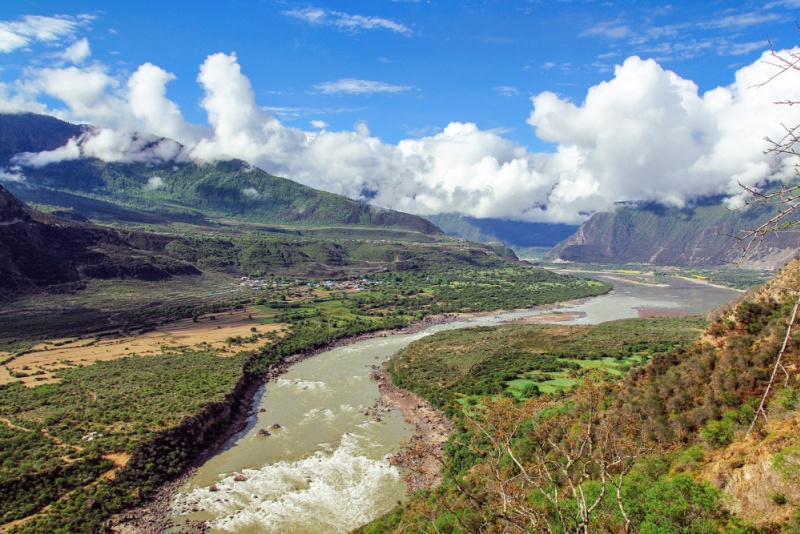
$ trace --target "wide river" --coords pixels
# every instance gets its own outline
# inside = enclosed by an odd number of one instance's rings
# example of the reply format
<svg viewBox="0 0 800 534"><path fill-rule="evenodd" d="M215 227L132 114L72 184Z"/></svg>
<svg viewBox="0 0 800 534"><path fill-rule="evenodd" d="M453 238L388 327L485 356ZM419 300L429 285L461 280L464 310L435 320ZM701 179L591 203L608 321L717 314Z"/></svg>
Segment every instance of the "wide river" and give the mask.
<svg viewBox="0 0 800 534"><path fill-rule="evenodd" d="M423 332L367 339L328 351L292 366L289 371L260 390L254 404L255 409L245 429L231 438L218 454L202 465L174 501L175 523L182 523L184 519L207 520L213 532L263 533L268 532L315 533L346 532L390 510L406 493L406 486L399 469L389 464L389 457L399 449L402 440L410 437L413 430L398 411L377 407L380 396L377 384L369 379L372 365L379 364L413 341L442 330L482 325L495 325L508 320L549 312L531 310L493 315L431 327ZM672 277L668 285L652 286L612 279L615 289L611 294L591 299L581 304L563 306L560 311L584 312L566 324L589 324L638 316L637 308L658 308L699 314L737 297L737 292ZM260 430L269 431L269 436L259 435ZM603 280L604 275L587 275Z"/></svg>

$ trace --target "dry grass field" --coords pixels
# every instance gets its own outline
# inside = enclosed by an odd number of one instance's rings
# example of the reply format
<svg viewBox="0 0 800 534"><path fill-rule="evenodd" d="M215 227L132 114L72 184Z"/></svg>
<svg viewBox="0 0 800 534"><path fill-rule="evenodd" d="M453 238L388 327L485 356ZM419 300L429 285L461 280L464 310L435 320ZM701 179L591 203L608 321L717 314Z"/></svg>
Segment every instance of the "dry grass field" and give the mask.
<svg viewBox="0 0 800 534"><path fill-rule="evenodd" d="M69 367L86 365L99 361L111 360L132 355L153 355L184 348L216 349L221 356L232 355L242 350L255 349L267 341L260 337L254 342L247 341L255 334L281 333L287 325L264 323L275 314L243 309L201 315L195 323L191 318L163 325L145 333L127 336L117 333L107 336L53 340L35 345L31 351L15 358L0 369L0 385L19 380L27 386L31 386L56 381L53 375L56 371ZM10 353L0 351L0 360L10 357ZM230 339L244 338L244 342L230 343Z"/></svg>

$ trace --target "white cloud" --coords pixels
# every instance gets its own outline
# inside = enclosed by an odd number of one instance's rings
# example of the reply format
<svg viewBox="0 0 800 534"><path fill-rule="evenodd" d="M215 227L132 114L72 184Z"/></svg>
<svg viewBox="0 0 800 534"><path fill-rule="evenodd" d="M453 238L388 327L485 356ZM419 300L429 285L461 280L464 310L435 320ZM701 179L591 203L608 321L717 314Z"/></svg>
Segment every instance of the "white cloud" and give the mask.
<svg viewBox="0 0 800 534"><path fill-rule="evenodd" d="M178 106L166 97L166 84L175 79L174 75L150 63L145 63L136 70L127 81L127 104L134 117L140 121L138 127L147 132L175 139L179 139L189 136L188 129Z"/></svg>
<svg viewBox="0 0 800 534"><path fill-rule="evenodd" d="M329 127L328 123L324 121L320 120L312 120L310 123L313 128L318 129L325 129Z"/></svg>
<svg viewBox="0 0 800 534"><path fill-rule="evenodd" d="M68 17L52 17L28 15L23 17L19 22L0 21L0 52L7 53L29 45L35 42L50 42L57 41L62 38L72 36L79 24L78 20Z"/></svg>
<svg viewBox="0 0 800 534"><path fill-rule="evenodd" d="M79 159L81 155L78 139L70 139L67 144L54 150L35 153L27 152L16 155L11 159L14 164L39 168L50 164L59 162Z"/></svg>
<svg viewBox="0 0 800 534"><path fill-rule="evenodd" d="M754 84L768 80L775 69L760 61L738 71L734 84L699 95L695 84L661 68L656 62L632 57L616 68L614 79L591 88L584 103L576 105L551 93L543 93L533 98L534 110L529 119L540 139L558 144L558 151L548 162L548 172L560 177L548 203L568 203L578 210L606 209L617 200L647 200L680 206L704 195L721 194L734 195L740 192L738 182L753 186L767 177L786 178L779 162L763 155L766 146L762 137L778 130L782 121L792 124L800 123L800 111L774 106L773 102L790 93L795 80L790 76L780 77L761 89L753 89Z"/></svg>
<svg viewBox="0 0 800 534"><path fill-rule="evenodd" d="M103 67L98 65L94 65L84 68L73 66L62 68L46 68L36 71L29 85L29 90L37 90L64 102L69 109L70 115L79 121L86 121L96 124L117 124L119 120L119 110L125 107L124 102L115 96L113 92L119 84L115 78L109 75Z"/></svg>
<svg viewBox="0 0 800 534"><path fill-rule="evenodd" d="M163 178L157 176L153 176L149 178L148 177L148 181L144 189L151 190L156 190L160 189L164 187L164 183Z"/></svg>
<svg viewBox="0 0 800 534"><path fill-rule="evenodd" d="M0 169L0 183L25 183L25 176L18 167L13 169L8 170Z"/></svg>
<svg viewBox="0 0 800 534"><path fill-rule="evenodd" d="M348 78L330 82L326 82L316 85L315 88L319 91L326 94L335 94L339 93L352 94L394 93L400 93L412 91L414 88L410 86L394 85L376 81Z"/></svg>
<svg viewBox="0 0 800 534"><path fill-rule="evenodd" d="M325 26L332 26L341 29L351 31L380 29L384 29L403 34L412 34L411 29L400 23L384 18L350 14L326 9L309 7L304 9L298 9L283 11L284 15L302 20L312 25Z"/></svg>
<svg viewBox="0 0 800 534"><path fill-rule="evenodd" d="M75 42L65 49L62 55L63 59L77 65L82 63L91 56L91 52L88 40L84 38Z"/></svg>
<svg viewBox="0 0 800 534"><path fill-rule="evenodd" d="M257 199L261 197L261 195L258 191L258 190L252 187L249 187L242 190L242 194L247 197L254 199Z"/></svg>
<svg viewBox="0 0 800 534"><path fill-rule="evenodd" d="M115 79L98 66L34 71L25 90L60 98L68 108L59 112L74 117L91 117L101 127L57 151L27 157L19 162L31 165L82 155L117 161L165 161L190 157L202 161L238 157L270 172L321 189L416 214L456 211L476 217L498 217L530 221L581 222L589 213L611 208L615 202L632 200L653 201L680 207L706 194L738 195L738 182L754 186L769 177L780 179L793 175L792 162L764 155L764 136L780 136L781 123L800 124L800 109L772 104L795 94L795 72L790 72L759 88L753 88L776 73L763 59L738 71L733 84L700 94L696 85L652 61L631 57L617 67L607 81L590 88L583 102L575 103L547 91L532 97L533 109L528 120L540 139L556 145L554 153L537 154L501 136L501 132L480 130L475 124L453 122L437 133L389 144L372 135L365 123L356 124L351 131L319 131L324 123L313 121L314 133L286 126L257 103L253 89L234 54L213 54L202 64L197 80L205 94L200 104L207 114L209 126L187 124L178 107L166 96L166 86L175 76L151 64L144 64L126 80ZM5 102L14 97L13 89L6 87ZM156 136L130 134L136 131L152 131ZM183 147L157 136L174 137Z"/></svg>
<svg viewBox="0 0 800 534"><path fill-rule="evenodd" d="M601 22L583 31L580 35L583 36L600 36L612 39L619 39L631 37L633 34L632 30L626 25L607 22Z"/></svg>

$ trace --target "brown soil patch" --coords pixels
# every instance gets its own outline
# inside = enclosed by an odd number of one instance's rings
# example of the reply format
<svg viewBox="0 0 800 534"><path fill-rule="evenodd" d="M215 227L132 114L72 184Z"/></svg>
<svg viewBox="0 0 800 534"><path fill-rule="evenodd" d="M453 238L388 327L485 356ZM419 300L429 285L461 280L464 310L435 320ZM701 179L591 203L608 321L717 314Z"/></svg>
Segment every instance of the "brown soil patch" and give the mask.
<svg viewBox="0 0 800 534"><path fill-rule="evenodd" d="M674 317L689 316L694 314L678 309L644 306L634 308L638 313L638 317L642 318L655 317Z"/></svg>
<svg viewBox="0 0 800 534"><path fill-rule="evenodd" d="M105 478L111 480L115 478L116 471L120 468L127 464L130 459L131 459L131 455L126 453L116 453L114 454L107 454L103 455L103 458L110 460L114 462L114 467L102 475L101 474L101 478Z"/></svg>
<svg viewBox="0 0 800 534"><path fill-rule="evenodd" d="M100 361L106 361L133 355L157 355L163 352L185 348L208 348L219 350L221 355L232 355L242 350L257 348L268 341L261 338L252 343L229 344L226 340L240 336L245 339L253 335L282 330L286 325L262 323L273 314L242 309L204 315L194 322L191 318L159 326L149 332L127 335L116 332L101 337L62 339L36 345L29 353L16 357L0 369L0 385L19 380L28 387L56 381L53 375L58 370L78 365L85 365ZM10 353L0 352L0 360L11 357ZM12 373L23 373L29 376L15 378Z"/></svg>
<svg viewBox="0 0 800 534"><path fill-rule="evenodd" d="M701 476L724 491L727 497L724 503L728 510L758 526L771 523L780 524L786 522L800 507L800 481L781 474L773 463L774 456L784 448L796 445L800 426L800 417L796 412L773 418L764 428L722 449L710 453ZM776 502L775 495L782 495L786 500L782 503ZM768 436L762 439L761 434Z"/></svg>

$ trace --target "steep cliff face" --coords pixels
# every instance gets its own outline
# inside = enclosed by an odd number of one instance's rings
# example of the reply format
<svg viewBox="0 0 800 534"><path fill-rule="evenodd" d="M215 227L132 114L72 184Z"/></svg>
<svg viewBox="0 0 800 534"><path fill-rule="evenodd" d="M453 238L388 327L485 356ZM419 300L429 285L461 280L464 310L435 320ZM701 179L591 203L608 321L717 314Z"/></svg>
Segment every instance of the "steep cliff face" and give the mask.
<svg viewBox="0 0 800 534"><path fill-rule="evenodd" d="M648 206L620 206L614 213L597 213L585 222L574 235L557 245L547 256L549 260L591 263L648 263L656 265L695 266L712 266L735 262L741 257L742 250L732 236L741 236L744 230L755 228L773 214L773 210L757 206L745 211L730 211L720 205L710 205L684 209L675 209L652 205ZM744 266L755 268L778 267L795 257L800 246L800 231L788 229L765 237L763 242L745 257Z"/></svg>

